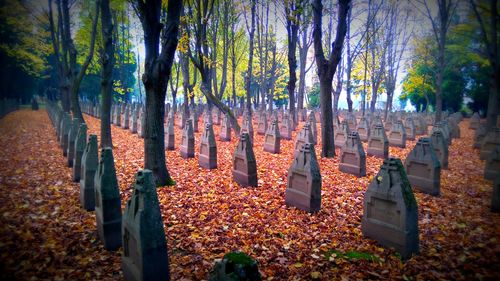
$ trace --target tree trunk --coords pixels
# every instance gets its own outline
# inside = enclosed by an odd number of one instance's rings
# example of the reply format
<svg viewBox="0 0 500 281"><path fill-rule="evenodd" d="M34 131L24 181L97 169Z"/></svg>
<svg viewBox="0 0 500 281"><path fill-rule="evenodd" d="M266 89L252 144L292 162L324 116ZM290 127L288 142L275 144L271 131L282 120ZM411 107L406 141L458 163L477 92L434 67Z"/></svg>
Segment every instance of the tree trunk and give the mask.
<svg viewBox="0 0 500 281"><path fill-rule="evenodd" d="M112 138L110 121L111 117L110 115L111 110L112 90L112 72L114 65L114 58L113 31L113 26L109 4L109 0L101 0L101 24L102 42L103 49L101 52L101 94L102 98L101 105L101 147L112 147Z"/></svg>
<svg viewBox="0 0 500 281"><path fill-rule="evenodd" d="M300 20L300 12L296 11L301 9L301 4L300 0L296 2L290 1L285 2L285 8L287 16L287 28L288 50L289 79L287 87L288 89L290 108L290 113L292 116L293 124L297 124L297 120L295 112L295 98L296 72L297 62L296 55L296 51L298 36L298 24ZM291 9L291 5L295 5L297 6Z"/></svg>
<svg viewBox="0 0 500 281"><path fill-rule="evenodd" d="M252 114L252 110L251 105L252 105L251 98L251 91L253 64L254 41L255 23L255 12L256 0L252 0L251 3L251 25L249 33L249 57L247 69L246 80L246 103L247 111L251 114Z"/></svg>

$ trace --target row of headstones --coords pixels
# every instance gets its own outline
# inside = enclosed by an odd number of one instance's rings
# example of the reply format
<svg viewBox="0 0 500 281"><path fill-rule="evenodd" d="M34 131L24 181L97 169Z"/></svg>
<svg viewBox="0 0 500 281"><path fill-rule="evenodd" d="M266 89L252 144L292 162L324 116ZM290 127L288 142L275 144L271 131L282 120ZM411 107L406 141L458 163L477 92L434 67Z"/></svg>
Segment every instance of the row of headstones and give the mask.
<svg viewBox="0 0 500 281"><path fill-rule="evenodd" d="M3 99L0 103L0 118L2 118L6 115L11 112L19 109L19 101L15 99Z"/></svg>
<svg viewBox="0 0 500 281"><path fill-rule="evenodd" d="M486 123L481 121L479 114L475 112L470 119L469 129L475 130L473 148L478 150L481 160L485 160L484 178L493 182L493 192L491 206L492 211L496 212L500 212L500 115L497 116L496 126L487 131Z"/></svg>
<svg viewBox="0 0 500 281"><path fill-rule="evenodd" d="M90 135L87 143L86 138L86 127L85 123L80 123L74 147L77 152L84 146L83 153L73 153L73 180L80 183L80 203L82 208L88 211L95 211L97 232L106 250L116 250L123 245L122 262L122 268L125 280L169 280L169 265L166 238L155 184L152 172L148 170L142 170L137 173L132 195L126 205L123 216L121 212L121 201L114 163L112 149L108 147L101 150L101 156L98 163L98 143L96 135ZM240 266L240 260L243 257L253 262L244 264L244 269L247 274L259 275L256 262L249 257L241 253L230 253L225 255L222 261L216 263L210 275L216 278L210 280L221 280L232 273L241 274L242 272L231 268ZM70 136L77 126L78 120L73 119L71 126L67 127L70 118L68 114L63 112L57 105L51 103L46 107L62 146L69 145L66 155L70 160L69 148L72 142ZM240 258L234 261L234 256Z"/></svg>

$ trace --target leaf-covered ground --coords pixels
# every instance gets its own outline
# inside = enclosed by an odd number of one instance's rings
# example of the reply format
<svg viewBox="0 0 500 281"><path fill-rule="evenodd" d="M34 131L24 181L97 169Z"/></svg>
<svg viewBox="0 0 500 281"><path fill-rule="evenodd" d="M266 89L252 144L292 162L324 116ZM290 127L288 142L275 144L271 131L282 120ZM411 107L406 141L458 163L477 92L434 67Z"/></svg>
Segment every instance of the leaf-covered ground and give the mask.
<svg viewBox="0 0 500 281"><path fill-rule="evenodd" d="M468 129L468 120L461 123L462 138L455 140L450 148L449 170L443 170L441 176L441 197L434 197L415 191L419 207L420 254L403 263L394 251L380 247L375 241L363 238L360 223L363 210L363 196L368 184L380 167L381 160L367 156L367 176L360 179L338 171L339 159L319 159L323 181L321 212L312 215L284 205L287 171L292 160L293 141L282 141L281 154L273 155L263 151L263 136L255 134L254 150L257 160L259 184L258 188L242 188L232 181L231 161L236 142L217 142L218 156L218 169L209 171L198 167L197 157L201 132L196 134L196 158L183 160L179 155L180 130L176 128L176 151L167 151L167 166L177 185L158 189L168 245L172 280L205 280L215 259L219 259L228 251L241 250L256 258L264 280L308 280L316 278L326 280L383 279L432 280L500 279L500 215L489 212L492 184L482 178L484 163L472 148L473 131ZM0 279L5 280L80 280L84 279L111 280L121 279L120 259L121 251L109 252L104 250L96 235L94 213L84 211L79 204L79 185L71 181L71 169L67 167L52 126L45 111L19 110L0 120ZM128 131L112 126L116 170L121 192L123 206L131 194L130 189L135 173L143 164L143 140ZM405 149L390 147L390 154L403 159L414 145L412 140ZM99 120L86 115L89 133L99 134ZM220 127L214 126L217 136Z"/></svg>

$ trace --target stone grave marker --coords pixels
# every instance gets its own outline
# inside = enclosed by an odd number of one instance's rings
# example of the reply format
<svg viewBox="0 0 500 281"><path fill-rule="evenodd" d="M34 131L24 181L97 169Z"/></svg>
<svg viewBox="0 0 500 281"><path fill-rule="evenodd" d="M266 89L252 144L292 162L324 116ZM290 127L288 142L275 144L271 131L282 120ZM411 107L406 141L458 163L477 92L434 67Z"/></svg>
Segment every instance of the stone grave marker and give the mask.
<svg viewBox="0 0 500 281"><path fill-rule="evenodd" d="M67 157L68 147L69 143L68 142L69 138L68 137L72 122L70 116L66 113L64 113L64 116L62 122L61 137L61 141L63 153L63 156Z"/></svg>
<svg viewBox="0 0 500 281"><path fill-rule="evenodd" d="M478 113L476 112L475 112L470 119L469 128L470 129L475 130L479 127L480 123L480 117Z"/></svg>
<svg viewBox="0 0 500 281"><path fill-rule="evenodd" d="M199 128L198 123L199 119L197 113L195 112L197 111L193 109L191 115L190 120L192 120L193 130L195 133L199 132ZM208 123L204 123L205 126ZM212 124L211 122L210 124Z"/></svg>
<svg viewBox="0 0 500 281"><path fill-rule="evenodd" d="M485 179L494 181L498 174L500 174L500 145L497 145L495 149L493 151L487 158L485 162L484 175Z"/></svg>
<svg viewBox="0 0 500 281"><path fill-rule="evenodd" d="M405 120L405 124L404 128L406 133L406 138L409 140L415 140L416 132L415 128L415 124L413 120L413 118L409 117Z"/></svg>
<svg viewBox="0 0 500 281"><path fill-rule="evenodd" d="M351 133L347 120L343 120L341 123L339 130L335 131L334 134L334 141L335 147L336 147L340 148L344 146L348 135Z"/></svg>
<svg viewBox="0 0 500 281"><path fill-rule="evenodd" d="M231 126L230 119L228 115L229 114L224 114L223 122L222 123L219 138L222 141L231 141Z"/></svg>
<svg viewBox="0 0 500 281"><path fill-rule="evenodd" d="M288 140L291 140L292 138L292 132L293 122L289 114L287 113L285 113L283 117L282 122L279 127L280 134L281 138Z"/></svg>
<svg viewBox="0 0 500 281"><path fill-rule="evenodd" d="M288 171L288 178L287 187L285 193L285 202L287 206L292 206L310 213L314 213L319 211L321 207L321 191L322 181L319 166L316 157L313 144L305 143L300 149L299 154L294 159L291 166Z"/></svg>
<svg viewBox="0 0 500 281"><path fill-rule="evenodd" d="M376 156L374 157L384 158L384 159L389 157L389 142L384 128L382 124L376 124L373 128L369 137L367 151L368 156Z"/></svg>
<svg viewBox="0 0 500 281"><path fill-rule="evenodd" d="M345 119L346 120L349 127L349 129L352 133L352 131L356 131L357 125L357 121L356 117L352 113L348 113Z"/></svg>
<svg viewBox="0 0 500 281"><path fill-rule="evenodd" d="M279 154L280 152L280 140L281 138L277 120L272 120L271 123L270 127L268 128L264 138L264 151L269 152L275 154Z"/></svg>
<svg viewBox="0 0 500 281"><path fill-rule="evenodd" d="M201 137L200 147L199 160L199 165L204 168L209 169L213 169L217 168L217 151L215 137L212 124L208 123L209 124L205 124L205 129Z"/></svg>
<svg viewBox="0 0 500 281"><path fill-rule="evenodd" d="M122 106L121 104L118 104L116 107L115 117L116 119L115 125L119 127L121 126L121 121L122 121L121 119L122 109L123 111Z"/></svg>
<svg viewBox="0 0 500 281"><path fill-rule="evenodd" d="M441 170L440 163L437 157L431 142L429 138L421 137L417 142L414 148L407 156L405 163L406 172L411 186L425 193L435 196L440 196L440 172Z"/></svg>
<svg viewBox="0 0 500 281"><path fill-rule="evenodd" d="M146 121L146 116L145 112L141 107L140 116L140 126L138 126L138 135L140 138L144 138L145 137Z"/></svg>
<svg viewBox="0 0 500 281"><path fill-rule="evenodd" d="M375 240L385 247L392 247L399 253L404 260L419 252L418 206L409 182L400 159L394 158L390 158L384 160L380 170L368 187L364 197L363 212L361 223L363 235Z"/></svg>
<svg viewBox="0 0 500 281"><path fill-rule="evenodd" d="M81 166L83 153L85 149L86 145L87 135L87 127L85 123L80 123L80 124L77 136L75 142L75 146L74 150L75 150L74 156L73 163L72 177L74 182L79 182L81 177Z"/></svg>
<svg viewBox="0 0 500 281"><path fill-rule="evenodd" d="M345 144L341 149L339 169L342 172L352 174L358 177L362 177L366 176L366 157L361 141L357 132L351 132L347 137Z"/></svg>
<svg viewBox="0 0 500 281"><path fill-rule="evenodd" d="M122 123L121 125L122 129L129 129L130 113L130 106L128 104L124 104L124 106L122 116Z"/></svg>
<svg viewBox="0 0 500 281"><path fill-rule="evenodd" d="M93 211L95 207L95 192L94 185L95 175L97 170L98 164L98 143L96 135L90 135L83 154L82 158L80 186L80 201L81 205L85 210L89 211Z"/></svg>
<svg viewBox="0 0 500 281"><path fill-rule="evenodd" d="M131 113L131 120L129 121L130 123L130 130L133 134L137 133L138 117L138 107L136 106L132 108Z"/></svg>
<svg viewBox="0 0 500 281"><path fill-rule="evenodd" d="M252 121L252 117L251 117L250 113L247 113L243 115L243 122L241 128L241 133L247 133L249 136L250 141L253 143L254 141L254 133Z"/></svg>
<svg viewBox="0 0 500 281"><path fill-rule="evenodd" d="M433 147L442 169L448 169L448 159L449 153L448 146L443 135L443 134L442 130L434 130L430 138Z"/></svg>
<svg viewBox="0 0 500 281"><path fill-rule="evenodd" d="M480 155L480 159L482 160L486 160L489 155L494 151L496 147L500 145L500 128L496 127L492 127L487 133L484 138L481 146Z"/></svg>
<svg viewBox="0 0 500 281"><path fill-rule="evenodd" d="M243 132L241 136L233 156L233 168L232 170L233 178L239 185L244 186L257 187L258 183L257 176L257 169L255 157L252 146L252 143L248 134L249 133Z"/></svg>
<svg viewBox="0 0 500 281"><path fill-rule="evenodd" d="M67 159L67 163L68 167L72 167L75 153L75 143L76 137L78 133L80 123L80 119L77 118L73 118L68 135Z"/></svg>
<svg viewBox="0 0 500 281"><path fill-rule="evenodd" d="M258 126L257 133L260 135L265 135L267 131L268 127L267 118L267 114L264 112L262 112L259 116Z"/></svg>
<svg viewBox="0 0 500 281"><path fill-rule="evenodd" d="M135 182L133 186L133 192L126 205L123 218L122 238L123 242L122 265L124 280L131 281L139 281L170 280L168 253L167 244L161 212L155 184L152 172L149 170L142 170L137 173Z"/></svg>
<svg viewBox="0 0 500 281"><path fill-rule="evenodd" d="M173 115L170 114L167 121L164 131L165 131L165 139L164 137L165 145L165 149L168 150L174 150L175 148L175 136L174 123L174 119Z"/></svg>
<svg viewBox="0 0 500 281"><path fill-rule="evenodd" d="M392 124L391 131L390 129L388 137L389 143L389 145L404 148L406 147L406 131L404 127L402 122L399 120Z"/></svg>
<svg viewBox="0 0 500 281"><path fill-rule="evenodd" d="M310 115L309 113L308 121L311 127L311 132L313 136L314 143L313 143L314 145L318 143L317 142L318 131L315 116L314 111L311 111Z"/></svg>
<svg viewBox="0 0 500 281"><path fill-rule="evenodd" d="M121 202L118 184L117 182L112 150L109 146L101 150L101 157L97 171L95 175L95 180L94 184L95 192L95 207L98 236L103 243L105 249L110 251L118 249L122 244L121 229L122 225Z"/></svg>
<svg viewBox="0 0 500 281"><path fill-rule="evenodd" d="M474 139L473 148L478 149L482 148L481 147L482 142L487 133L486 126L480 123L474 133Z"/></svg>
<svg viewBox="0 0 500 281"><path fill-rule="evenodd" d="M365 117L361 117L361 118L357 126L357 128L356 130L358 133L361 141L368 141L370 134L370 127L368 121Z"/></svg>
<svg viewBox="0 0 500 281"><path fill-rule="evenodd" d="M193 158L195 154L194 149L195 138L194 135L192 121L191 119L188 119L184 127L182 137L181 143L180 150L181 157L185 159L189 158Z"/></svg>
<svg viewBox="0 0 500 281"><path fill-rule="evenodd" d="M301 147L306 143L310 143L311 145L314 141L313 136L311 129L311 124L308 122L306 122L301 130L298 134L296 140L294 150L294 160L300 152Z"/></svg>

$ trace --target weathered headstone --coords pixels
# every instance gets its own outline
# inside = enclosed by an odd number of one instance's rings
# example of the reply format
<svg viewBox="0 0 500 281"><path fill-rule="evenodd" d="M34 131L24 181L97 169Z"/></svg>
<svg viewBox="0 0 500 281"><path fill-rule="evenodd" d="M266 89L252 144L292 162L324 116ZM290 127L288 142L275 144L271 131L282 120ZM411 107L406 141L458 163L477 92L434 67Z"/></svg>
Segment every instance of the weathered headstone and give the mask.
<svg viewBox="0 0 500 281"><path fill-rule="evenodd" d="M118 186L112 151L111 147L107 147L101 150L101 157L95 177L95 181L94 185L95 189L95 203L96 221L99 239L103 242L105 250L116 250L122 245L121 228L122 224L121 203L119 188Z"/></svg>
<svg viewBox="0 0 500 281"><path fill-rule="evenodd" d="M449 153L448 146L443 135L443 132L440 130L434 130L430 138L433 147L442 169L448 169L448 157Z"/></svg>
<svg viewBox="0 0 500 281"><path fill-rule="evenodd" d="M268 115L264 112L262 112L259 116L259 118L257 132L260 135L265 135L268 129L267 116Z"/></svg>
<svg viewBox="0 0 500 281"><path fill-rule="evenodd" d="M483 140L481 147L480 155L480 159L485 160L486 160L489 155L494 151L496 147L500 145L500 128L494 127L487 132L487 133Z"/></svg>
<svg viewBox="0 0 500 281"><path fill-rule="evenodd" d="M405 126L406 138L409 140L415 140L416 133L415 126L413 119L410 117L408 117L405 121Z"/></svg>
<svg viewBox="0 0 500 281"><path fill-rule="evenodd" d="M305 143L310 143L310 144L314 143L313 135L311 129L311 124L308 122L306 122L300 132L298 133L294 149L294 160L300 152L300 150Z"/></svg>
<svg viewBox="0 0 500 281"><path fill-rule="evenodd" d="M75 143L76 137L78 133L80 123L80 119L76 118L73 118L68 135L67 159L67 163L68 167L72 167L73 165L74 156L75 152Z"/></svg>
<svg viewBox="0 0 500 281"><path fill-rule="evenodd" d="M217 151L215 137L212 124L208 123L209 124L205 124L205 129L201 137L200 147L199 160L199 165L204 168L209 169L213 169L217 168Z"/></svg>
<svg viewBox="0 0 500 281"><path fill-rule="evenodd" d="M138 135L140 138L144 138L145 137L146 123L146 116L145 112L141 107L140 114L140 126L138 126Z"/></svg>
<svg viewBox="0 0 500 281"><path fill-rule="evenodd" d="M285 202L287 206L292 206L310 213L318 212L321 207L321 191L322 181L319 167L313 145L309 143L305 143L300 149L300 153L294 159L291 166L288 171L288 178L287 187L285 193Z"/></svg>
<svg viewBox="0 0 500 281"><path fill-rule="evenodd" d="M474 141L473 148L480 149L481 147L482 142L487 133L486 126L480 123L474 133Z"/></svg>
<svg viewBox="0 0 500 281"><path fill-rule="evenodd" d="M361 141L368 141L370 134L370 127L368 121L365 117L361 117L361 118L357 126L357 129L356 129L359 135Z"/></svg>
<svg viewBox="0 0 500 281"><path fill-rule="evenodd" d="M391 131L390 129L388 137L389 143L389 145L404 148L406 147L406 131L404 127L402 122L399 120L392 124Z"/></svg>
<svg viewBox="0 0 500 281"><path fill-rule="evenodd" d="M116 117L115 125L119 127L121 126L121 121L122 121L121 119L122 109L123 111L122 106L121 104L117 104L116 107L116 113L115 117Z"/></svg>
<svg viewBox="0 0 500 281"><path fill-rule="evenodd" d="M223 120L220 131L219 139L222 141L230 141L231 139L231 126L230 119L228 115L229 114L225 114Z"/></svg>
<svg viewBox="0 0 500 281"><path fill-rule="evenodd" d="M350 131L356 131L357 125L357 120L354 114L350 113L349 113L345 116L347 117L343 120L346 120Z"/></svg>
<svg viewBox="0 0 500 281"><path fill-rule="evenodd" d="M304 109L300 110L300 121L303 122L307 121L307 110L306 108L302 108Z"/></svg>
<svg viewBox="0 0 500 281"><path fill-rule="evenodd" d="M487 158L485 162L484 174L484 178L488 180L495 180L495 179L500 173L500 145L497 145L495 149L493 151Z"/></svg>
<svg viewBox="0 0 500 281"><path fill-rule="evenodd" d="M417 142L414 148L407 156L405 163L406 172L410 183L411 183L412 187L416 188L425 193L435 196L440 195L440 174L441 170L440 163L437 157L431 142L429 138L421 137Z"/></svg>
<svg viewBox="0 0 500 281"><path fill-rule="evenodd" d="M340 128L336 131L334 133L334 141L335 147L341 148L342 147L343 147L346 141L347 137L351 132L348 124L346 120L343 120L341 123Z"/></svg>
<svg viewBox="0 0 500 281"><path fill-rule="evenodd" d="M247 255L241 252L232 252L225 254L221 261L217 261L214 266L209 275L208 281L261 281L261 276L258 267L257 262L253 259Z"/></svg>
<svg viewBox="0 0 500 281"><path fill-rule="evenodd" d="M137 133L138 121L138 112L139 110L137 104L136 106L132 108L131 112L130 129L131 133L133 134Z"/></svg>
<svg viewBox="0 0 500 281"><path fill-rule="evenodd" d="M250 113L247 113L243 115L243 122L241 128L241 132L239 133L246 133L249 135L249 139L252 143L253 145L254 139L254 133L252 121L252 117L251 117Z"/></svg>
<svg viewBox="0 0 500 281"><path fill-rule="evenodd" d="M491 210L494 212L500 213L500 174L497 174L497 175L494 181L493 187L493 191L491 204Z"/></svg>
<svg viewBox="0 0 500 281"><path fill-rule="evenodd" d="M79 127L78 133L75 142L75 146L74 150L75 150L73 162L73 166L72 177L74 182L79 182L81 177L81 166L83 153L85 149L86 145L87 135L87 127L85 123L81 123Z"/></svg>
<svg viewBox="0 0 500 281"><path fill-rule="evenodd" d="M199 133L199 125L198 127L199 121L198 114L197 114L195 109L192 109L191 113L190 118L192 121L193 128L193 132L197 133L198 131ZM208 123L204 123L205 126Z"/></svg>
<svg viewBox="0 0 500 281"><path fill-rule="evenodd" d="M382 124L376 124L373 128L369 137L368 144L367 153L369 156L373 156L385 159L389 157L389 142L384 128Z"/></svg>
<svg viewBox="0 0 500 281"><path fill-rule="evenodd" d="M174 119L172 115L170 115L165 126L164 132L165 136L164 138L165 144L165 149L168 150L174 150L175 148L175 136L174 123Z"/></svg>
<svg viewBox="0 0 500 281"><path fill-rule="evenodd" d="M122 122L121 127L124 129L129 129L130 113L130 106L128 104L124 104L122 115Z"/></svg>
<svg viewBox="0 0 500 281"><path fill-rule="evenodd" d="M458 121L454 118L450 118L452 117L448 118L448 123L450 130L450 137L453 138L460 138L461 133L460 128L458 124Z"/></svg>
<svg viewBox="0 0 500 281"><path fill-rule="evenodd" d="M69 140L68 136L71 126L72 122L70 116L66 113L64 113L64 116L61 125L61 144L63 152L63 156L67 156L68 144L69 146L68 140Z"/></svg>
<svg viewBox="0 0 500 281"><path fill-rule="evenodd" d="M281 138L288 140L291 140L292 138L292 132L293 122L289 114L287 112L283 117L282 122L279 127L280 134Z"/></svg>
<svg viewBox="0 0 500 281"><path fill-rule="evenodd" d="M31 100L31 108L33 111L37 111L39 108L38 102L37 101L35 97L34 96Z"/></svg>
<svg viewBox="0 0 500 281"><path fill-rule="evenodd" d="M269 152L275 154L279 154L280 152L280 140L281 138L277 120L272 120L270 127L268 128L264 138L264 151Z"/></svg>
<svg viewBox="0 0 500 281"><path fill-rule="evenodd" d="M348 173L354 175L358 177L362 177L366 176L366 157L361 141L357 132L351 132L347 137L345 144L341 149L339 169L341 172Z"/></svg>
<svg viewBox="0 0 500 281"><path fill-rule="evenodd" d="M80 186L80 201L81 205L85 210L89 211L93 211L95 207L95 191L94 187L95 175L97 170L98 164L98 143L96 135L90 135L83 154L82 158Z"/></svg>
<svg viewBox="0 0 500 281"><path fill-rule="evenodd" d="M474 130L477 129L480 123L480 117L478 113L476 112L475 112L470 119L469 128L470 129Z"/></svg>
<svg viewBox="0 0 500 281"><path fill-rule="evenodd" d="M419 252L418 206L402 164L400 159L392 158L384 160L380 170L368 187L364 197L363 216L361 221L362 231L363 235L373 239L385 247L394 247L404 260Z"/></svg>
<svg viewBox="0 0 500 281"><path fill-rule="evenodd" d="M194 149L195 138L194 135L192 121L191 119L188 119L185 125L183 130L181 143L180 148L180 153L181 157L185 159L189 158L193 158L195 154Z"/></svg>
<svg viewBox="0 0 500 281"><path fill-rule="evenodd" d="M309 113L308 121L310 124L311 131L313 136L314 143L312 144L317 144L317 141L318 131L315 116L314 111L311 111L310 115Z"/></svg>
<svg viewBox="0 0 500 281"><path fill-rule="evenodd" d="M151 170L142 170L137 173L132 195L126 205L123 217L122 237L123 241L122 268L125 281L145 281L170 280L168 254L167 244L161 212L155 184Z"/></svg>
<svg viewBox="0 0 500 281"><path fill-rule="evenodd" d="M248 133L241 133L240 139L233 156L233 168L232 170L233 178L239 185L246 186L257 187L258 183L257 178L257 169L255 157L250 139Z"/></svg>

